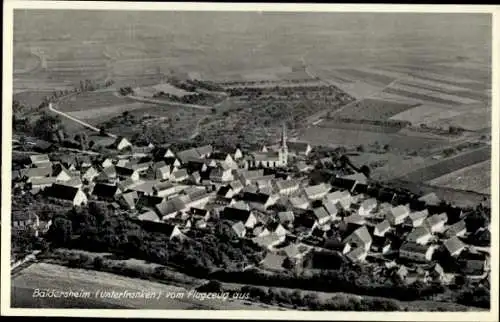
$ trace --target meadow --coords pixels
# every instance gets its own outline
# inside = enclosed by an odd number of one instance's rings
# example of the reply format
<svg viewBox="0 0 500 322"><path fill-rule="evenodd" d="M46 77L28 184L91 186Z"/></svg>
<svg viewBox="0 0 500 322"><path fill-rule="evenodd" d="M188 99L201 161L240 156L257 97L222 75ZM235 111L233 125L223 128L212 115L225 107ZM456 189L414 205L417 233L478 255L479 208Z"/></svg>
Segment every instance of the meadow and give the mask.
<svg viewBox="0 0 500 322"><path fill-rule="evenodd" d="M481 162L446 174L431 180L427 182L428 184L443 187L474 191L481 193L490 194L490 184L491 160Z"/></svg>

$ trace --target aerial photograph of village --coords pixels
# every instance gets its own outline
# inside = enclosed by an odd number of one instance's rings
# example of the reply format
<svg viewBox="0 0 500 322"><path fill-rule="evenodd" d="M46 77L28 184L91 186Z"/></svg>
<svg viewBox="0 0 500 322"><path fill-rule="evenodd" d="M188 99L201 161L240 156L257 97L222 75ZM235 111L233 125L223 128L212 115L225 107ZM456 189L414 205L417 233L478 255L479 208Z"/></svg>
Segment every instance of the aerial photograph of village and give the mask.
<svg viewBox="0 0 500 322"><path fill-rule="evenodd" d="M254 11L150 11L14 9L13 54L10 286L11 308L79 308L193 310L357 311L490 311L492 83L492 15L483 13L278 12Z"/></svg>

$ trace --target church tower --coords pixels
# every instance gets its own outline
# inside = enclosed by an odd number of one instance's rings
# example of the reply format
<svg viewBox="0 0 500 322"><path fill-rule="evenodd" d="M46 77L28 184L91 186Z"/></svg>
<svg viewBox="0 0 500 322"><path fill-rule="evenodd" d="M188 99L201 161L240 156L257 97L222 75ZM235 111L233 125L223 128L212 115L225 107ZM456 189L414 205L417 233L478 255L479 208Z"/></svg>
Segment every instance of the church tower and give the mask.
<svg viewBox="0 0 500 322"><path fill-rule="evenodd" d="M281 146L279 151L279 155L280 163L282 166L286 166L288 162L288 151L287 142L286 127L284 122L282 126L281 142Z"/></svg>

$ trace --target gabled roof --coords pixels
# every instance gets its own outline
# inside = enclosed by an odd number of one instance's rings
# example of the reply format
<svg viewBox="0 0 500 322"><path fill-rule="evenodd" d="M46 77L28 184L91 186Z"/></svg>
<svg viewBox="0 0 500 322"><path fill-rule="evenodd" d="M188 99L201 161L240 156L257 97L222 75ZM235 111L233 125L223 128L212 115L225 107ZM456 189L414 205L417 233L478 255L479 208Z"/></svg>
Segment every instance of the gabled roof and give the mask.
<svg viewBox="0 0 500 322"><path fill-rule="evenodd" d="M314 209L313 208L313 213L317 220L319 220L330 217L329 213L328 213L324 207L319 207Z"/></svg>
<svg viewBox="0 0 500 322"><path fill-rule="evenodd" d="M428 205L439 205L441 202L440 198L433 192L431 192L417 199L420 201L421 201L425 202Z"/></svg>
<svg viewBox="0 0 500 322"><path fill-rule="evenodd" d="M127 167L115 166L116 174L120 176L130 176L132 175L137 171L131 168L132 167Z"/></svg>
<svg viewBox="0 0 500 322"><path fill-rule="evenodd" d="M446 220L444 217L437 214L435 214L425 219L425 223L431 227L432 227L441 223L446 222Z"/></svg>
<svg viewBox="0 0 500 322"><path fill-rule="evenodd" d="M157 192L162 191L176 187L171 182L167 181L160 181L153 185L152 189Z"/></svg>
<svg viewBox="0 0 500 322"><path fill-rule="evenodd" d="M167 200L165 200L160 203L155 205L155 208L159 214L164 215L166 215L181 211L186 207L185 203L182 199L178 197L174 197L174 198Z"/></svg>
<svg viewBox="0 0 500 322"><path fill-rule="evenodd" d="M423 209L425 210L415 212L411 212L409 215L409 219L410 218L412 222L414 222L421 219L426 218L428 215L429 214L427 209Z"/></svg>
<svg viewBox="0 0 500 322"><path fill-rule="evenodd" d="M415 228L407 235L406 240L410 242L415 242L420 238L431 235L430 231L425 227L421 226Z"/></svg>
<svg viewBox="0 0 500 322"><path fill-rule="evenodd" d="M404 243L403 243L400 249L400 250L410 252L424 254L428 251L430 246L428 245L421 245L414 242L406 242Z"/></svg>
<svg viewBox="0 0 500 322"><path fill-rule="evenodd" d="M348 175L341 177L343 179L348 179L356 181L356 182L366 184L368 179L367 178L364 174L360 172L356 172L356 173Z"/></svg>
<svg viewBox="0 0 500 322"><path fill-rule="evenodd" d="M306 204L307 204L308 206L309 202L306 198L300 196L296 196L294 197L290 197L289 200L291 204L295 207L298 207L303 205Z"/></svg>
<svg viewBox="0 0 500 322"><path fill-rule="evenodd" d="M282 190L293 188L298 186L299 185L297 181L295 180L279 180L275 182L276 187L281 191Z"/></svg>
<svg viewBox="0 0 500 322"><path fill-rule="evenodd" d="M352 261L356 261L360 259L365 255L366 251L363 247L356 247L345 255Z"/></svg>
<svg viewBox="0 0 500 322"><path fill-rule="evenodd" d="M304 191L307 197L312 197L319 194L327 193L330 187L323 183L322 183L315 185L306 187L305 186Z"/></svg>
<svg viewBox="0 0 500 322"><path fill-rule="evenodd" d="M369 209L377 206L377 200L374 198L370 198L365 200L361 203L360 207L365 209Z"/></svg>
<svg viewBox="0 0 500 322"><path fill-rule="evenodd" d="M446 240L445 240L443 244L450 254L452 254L462 249L466 246L461 240L456 237L453 237Z"/></svg>
<svg viewBox="0 0 500 322"><path fill-rule="evenodd" d="M217 192L217 195L225 197L229 194L228 193L232 192L232 190L230 186L222 186L222 188L221 186Z"/></svg>
<svg viewBox="0 0 500 322"><path fill-rule="evenodd" d="M173 171L171 174L174 179L180 179L188 176L186 169L180 169L176 171Z"/></svg>
<svg viewBox="0 0 500 322"><path fill-rule="evenodd" d="M388 220L383 220L382 222L378 223L375 227L375 231L381 232L385 232L391 228L391 226Z"/></svg>
<svg viewBox="0 0 500 322"><path fill-rule="evenodd" d="M48 197L65 200L72 201L74 200L79 190L78 188L57 184L53 184L53 185L47 188L44 193Z"/></svg>
<svg viewBox="0 0 500 322"><path fill-rule="evenodd" d="M195 160L199 160L200 158L200 154L195 147L190 149L184 150L177 153L176 156L183 164L187 163L190 161Z"/></svg>
<svg viewBox="0 0 500 322"><path fill-rule="evenodd" d="M271 233L259 236L252 238L252 241L258 245L264 248L266 248L274 244L275 244L283 239L283 237L275 233L271 232Z"/></svg>
<svg viewBox="0 0 500 322"><path fill-rule="evenodd" d="M294 223L293 222L295 217L293 212L291 211L285 211L281 212L278 212L278 217L281 223L290 222Z"/></svg>
<svg viewBox="0 0 500 322"><path fill-rule="evenodd" d="M197 151L199 155L210 155L213 151L213 146L211 145L204 145L206 146L197 147L196 150Z"/></svg>
<svg viewBox="0 0 500 322"><path fill-rule="evenodd" d="M254 152L250 154L250 157L254 159L256 161L279 161L279 153L274 151L269 151L267 152Z"/></svg>
<svg viewBox="0 0 500 322"><path fill-rule="evenodd" d="M246 221L252 212L249 210L240 209L231 207L226 207L220 214L220 218L222 219L233 220L237 220Z"/></svg>
<svg viewBox="0 0 500 322"><path fill-rule="evenodd" d="M51 184L55 183L57 181L56 177L34 177L29 180L32 186L44 185Z"/></svg>
<svg viewBox="0 0 500 322"><path fill-rule="evenodd" d="M36 154L34 155L30 155L29 158L32 164L33 163L44 163L51 162L48 155L46 154Z"/></svg>
<svg viewBox="0 0 500 322"><path fill-rule="evenodd" d="M336 205L333 203L329 201L325 201L327 202L323 202L323 205L326 210L329 214L329 215L334 216L338 213L338 209Z"/></svg>
<svg viewBox="0 0 500 322"><path fill-rule="evenodd" d="M358 240L365 244L368 244L372 242L372 238L366 226L362 226L354 231L353 233L346 238L346 242L349 242L353 239Z"/></svg>
<svg viewBox="0 0 500 322"><path fill-rule="evenodd" d="M448 227L447 231L446 229L446 234L451 235L456 234L462 231L466 230L466 224L464 220L461 220Z"/></svg>
<svg viewBox="0 0 500 322"><path fill-rule="evenodd" d="M115 196L119 191L119 187L116 185L112 185L101 183L97 183L94 187L92 192L92 196L93 195L101 197L111 198Z"/></svg>
<svg viewBox="0 0 500 322"><path fill-rule="evenodd" d="M403 205L398 205L400 206L392 207L390 210L390 212L395 219L405 217L409 214L409 209L407 206Z"/></svg>
<svg viewBox="0 0 500 322"><path fill-rule="evenodd" d="M132 191L132 192L125 193L121 195L119 200L120 200L122 205L128 209L134 209L135 207L136 200L138 199L138 195L136 191Z"/></svg>
<svg viewBox="0 0 500 322"><path fill-rule="evenodd" d="M52 173L52 168L50 167L43 167L39 168L34 168L22 169L21 172L22 176L28 178L39 177L43 177L50 176Z"/></svg>
<svg viewBox="0 0 500 322"><path fill-rule="evenodd" d="M238 234L242 234L246 229L244 223L242 221L238 221L232 225L232 229Z"/></svg>
<svg viewBox="0 0 500 322"><path fill-rule="evenodd" d="M153 211L148 211L146 212L141 214L137 216L137 219L143 221L159 221L159 218L157 214Z"/></svg>
<svg viewBox="0 0 500 322"><path fill-rule="evenodd" d="M62 184L63 185L75 187L81 186L83 184L80 178L81 177L79 177L73 176L75 177L71 177L71 179L60 184Z"/></svg>
<svg viewBox="0 0 500 322"><path fill-rule="evenodd" d="M269 194L260 193L244 192L243 195L242 200L246 201L247 202L259 203L264 204L269 200L270 196Z"/></svg>
<svg viewBox="0 0 500 322"><path fill-rule="evenodd" d="M354 213L348 216L343 219L345 223L350 224L356 224L361 225L365 223L365 218L356 213Z"/></svg>

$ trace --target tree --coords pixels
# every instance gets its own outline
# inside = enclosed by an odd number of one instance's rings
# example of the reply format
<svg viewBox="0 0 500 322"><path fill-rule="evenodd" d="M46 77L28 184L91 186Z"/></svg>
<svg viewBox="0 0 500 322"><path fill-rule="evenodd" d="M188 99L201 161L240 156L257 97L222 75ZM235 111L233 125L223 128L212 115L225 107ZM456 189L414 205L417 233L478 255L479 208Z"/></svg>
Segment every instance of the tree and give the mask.
<svg viewBox="0 0 500 322"><path fill-rule="evenodd" d="M50 239L55 245L60 246L67 246L71 240L72 232L73 232L72 227L72 222L64 217L58 217L54 219L53 223L50 228L48 235L49 235Z"/></svg>
<svg viewBox="0 0 500 322"><path fill-rule="evenodd" d="M33 134L38 137L42 139L50 141L52 139L54 132L59 131L57 130L62 130L62 124L61 119L57 116L50 115L44 112L41 117L35 122L33 129Z"/></svg>

